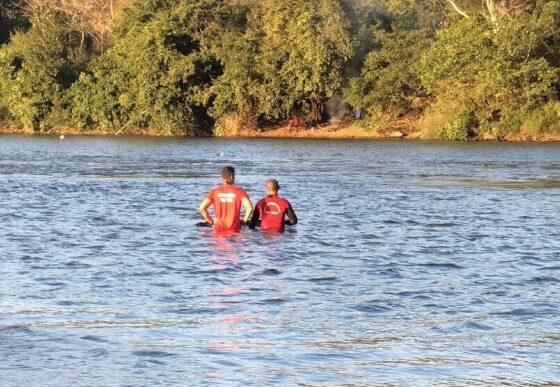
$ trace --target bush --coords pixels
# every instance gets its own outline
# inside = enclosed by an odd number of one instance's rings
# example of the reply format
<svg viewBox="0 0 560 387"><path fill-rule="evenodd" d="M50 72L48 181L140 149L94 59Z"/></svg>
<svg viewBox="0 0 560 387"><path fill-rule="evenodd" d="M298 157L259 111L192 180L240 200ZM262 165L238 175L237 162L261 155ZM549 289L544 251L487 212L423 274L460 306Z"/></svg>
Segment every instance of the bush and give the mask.
<svg viewBox="0 0 560 387"><path fill-rule="evenodd" d="M552 12L549 8L559 7L551 2L540 12L516 18L501 20L498 28L482 18L463 20L439 32L434 45L422 56L420 65L422 82L428 91L439 101L454 101L458 104L471 107L481 131L495 128L501 133L518 131L528 113L538 109L550 101L557 100L560 76L559 69L555 66L553 52L549 44L553 44L560 19L560 14Z"/></svg>
<svg viewBox="0 0 560 387"><path fill-rule="evenodd" d="M112 46L96 61L88 72L81 75L79 81L73 86L71 94L73 118L78 125L85 128L98 126L117 129L127 126L148 128L171 134L195 134L206 131L211 123L205 109L199 105L199 94L220 71L218 64L204 53L205 32L220 14L219 10L220 2L212 0L196 1L162 0L136 1L133 8L125 12L115 26Z"/></svg>
<svg viewBox="0 0 560 387"><path fill-rule="evenodd" d="M390 25L378 30L375 35L376 46L366 57L360 76L350 79L349 84L345 91L345 99L351 106L363 110L367 119L372 118L378 121L375 117L382 115L386 116L385 120L397 118L415 111L421 111L425 103L425 95L420 78L417 64L421 55L430 45L433 40L435 31L434 22L441 18L436 9L424 9L418 4L414 10L397 11L393 14ZM429 17L422 16L429 13Z"/></svg>
<svg viewBox="0 0 560 387"><path fill-rule="evenodd" d="M75 67L69 54L69 32L66 28L66 20L63 16L49 8L43 8L39 11L35 12L31 20L32 26L26 33L16 33L11 37L10 42L0 48L0 110L5 112L7 120L24 127L37 130L44 126L46 121L54 107L60 107L64 102L64 93L68 85L72 83L76 75Z"/></svg>
<svg viewBox="0 0 560 387"><path fill-rule="evenodd" d="M434 130L434 135L436 139L454 141L464 141L471 137L473 133L472 129L477 124L472 113L467 111L463 111L452 116L444 125L439 127Z"/></svg>
<svg viewBox="0 0 560 387"><path fill-rule="evenodd" d="M244 115L253 114L258 121L278 122L299 113L308 114L308 120L316 124L326 118L326 102L340 90L343 79L343 65L353 55L354 47L349 31L349 23L344 14L341 0L316 0L312 1L290 0L265 0L252 3L247 16L247 25L233 33L227 33L215 48L216 54L224 65L224 74L217 79L206 95L206 99L211 102L213 117L234 113Z"/></svg>
<svg viewBox="0 0 560 387"><path fill-rule="evenodd" d="M547 134L553 134L560 133L560 102L551 102L539 109L532 112L527 115L521 127L521 132L532 135Z"/></svg>

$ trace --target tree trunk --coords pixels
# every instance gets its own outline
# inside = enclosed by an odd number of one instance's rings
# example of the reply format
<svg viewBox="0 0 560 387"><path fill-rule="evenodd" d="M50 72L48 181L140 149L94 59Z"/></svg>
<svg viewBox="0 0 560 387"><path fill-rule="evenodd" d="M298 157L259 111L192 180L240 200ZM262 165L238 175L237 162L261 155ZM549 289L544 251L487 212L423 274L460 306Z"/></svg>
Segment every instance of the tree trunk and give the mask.
<svg viewBox="0 0 560 387"><path fill-rule="evenodd" d="M85 40L85 33L83 30L81 33L80 41L79 52L80 56L83 52L83 48Z"/></svg>
<svg viewBox="0 0 560 387"><path fill-rule="evenodd" d="M321 99L312 98L311 101L311 111L309 117L310 120L312 125L315 125L323 122L324 120L325 106L325 101Z"/></svg>

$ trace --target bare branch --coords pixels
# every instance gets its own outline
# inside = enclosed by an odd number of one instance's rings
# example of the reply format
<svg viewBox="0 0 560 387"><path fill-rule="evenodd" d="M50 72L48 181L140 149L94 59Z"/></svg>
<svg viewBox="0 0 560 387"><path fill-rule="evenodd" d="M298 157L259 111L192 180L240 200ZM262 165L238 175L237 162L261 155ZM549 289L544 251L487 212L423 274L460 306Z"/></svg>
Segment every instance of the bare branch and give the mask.
<svg viewBox="0 0 560 387"><path fill-rule="evenodd" d="M456 3L455 4L454 0L446 0L453 8L459 14L467 19L470 19L470 17L467 13L460 9Z"/></svg>
<svg viewBox="0 0 560 387"><path fill-rule="evenodd" d="M493 23L495 23L497 19L493 0L486 0L486 7L490 16L490 21Z"/></svg>

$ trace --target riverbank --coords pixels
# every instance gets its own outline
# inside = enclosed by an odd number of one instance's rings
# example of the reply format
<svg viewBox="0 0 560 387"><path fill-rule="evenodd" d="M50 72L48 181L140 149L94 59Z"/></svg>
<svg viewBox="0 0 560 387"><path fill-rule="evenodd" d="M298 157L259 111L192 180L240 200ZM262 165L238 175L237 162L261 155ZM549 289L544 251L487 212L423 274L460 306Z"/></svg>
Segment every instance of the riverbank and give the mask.
<svg viewBox="0 0 560 387"><path fill-rule="evenodd" d="M348 123L333 125L325 125L312 128L295 128L288 125L280 126L268 129L249 129L239 128L223 134L219 137L263 138L300 138L323 139L378 139L427 140L431 141L438 140L433 137L431 132L427 133L416 129L413 125L407 125L397 126L389 130L382 132L366 129L349 121ZM498 138L488 133L467 139L472 142L481 141L529 142L560 142L560 134L532 134L520 132L508 134L502 138Z"/></svg>
<svg viewBox="0 0 560 387"><path fill-rule="evenodd" d="M353 123L334 124L325 125L309 128L301 127L297 128L287 125L264 129L237 128L217 136L224 138L281 138L304 139L372 139L378 140L387 139L416 140L436 140L421 131L416 131L407 127L391 130L383 133L366 129ZM139 128L127 128L117 131L105 129L81 130L74 128L64 128L60 127L38 132L32 130L0 125L0 134L6 135L10 134L68 136L135 136L158 137L176 137L182 135L175 133L168 133L153 129ZM518 133L511 133L499 139L489 134L480 135L472 138L467 141L493 141L516 142L560 142L560 134L530 134L522 132Z"/></svg>
<svg viewBox="0 0 560 387"><path fill-rule="evenodd" d="M55 127L47 130L37 131L30 129L20 128L9 126L0 126L0 135L20 135L57 136L61 135L70 136L135 136L158 137L172 137L177 136L177 134L165 133L159 130L142 128L127 128L115 131L114 129L102 129L82 130L75 128Z"/></svg>

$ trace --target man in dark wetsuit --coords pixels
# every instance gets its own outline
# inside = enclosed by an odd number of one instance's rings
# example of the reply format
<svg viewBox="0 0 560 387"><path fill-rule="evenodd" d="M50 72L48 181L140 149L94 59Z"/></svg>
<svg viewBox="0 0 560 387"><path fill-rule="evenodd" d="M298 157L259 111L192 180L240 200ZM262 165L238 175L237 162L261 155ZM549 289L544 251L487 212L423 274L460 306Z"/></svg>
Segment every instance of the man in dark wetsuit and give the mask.
<svg viewBox="0 0 560 387"><path fill-rule="evenodd" d="M263 230L280 232L284 231L285 225L297 225L298 219L290 203L285 199L279 197L278 192L280 188L278 181L274 179L270 179L266 183L267 196L259 201L256 205L253 213L248 225L250 229L255 229L258 225Z"/></svg>

